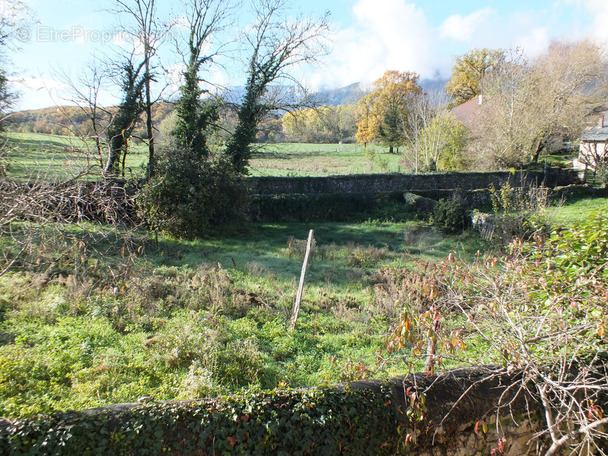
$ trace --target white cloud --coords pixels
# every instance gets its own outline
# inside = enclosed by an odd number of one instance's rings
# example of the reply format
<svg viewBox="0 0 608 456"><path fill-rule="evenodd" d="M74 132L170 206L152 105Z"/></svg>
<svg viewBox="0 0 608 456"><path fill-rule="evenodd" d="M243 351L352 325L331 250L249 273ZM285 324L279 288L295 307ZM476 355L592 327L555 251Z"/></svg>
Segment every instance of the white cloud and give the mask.
<svg viewBox="0 0 608 456"><path fill-rule="evenodd" d="M425 13L413 3L403 0L383 0L380 7L377 0L358 0L353 7L355 21L352 26L336 32L333 37L333 51L324 67L306 79L313 87L326 86L338 86L360 81L367 83L379 78L386 70L415 71L425 77L431 76L434 71L434 59L432 52L435 36L432 28L428 23Z"/></svg>
<svg viewBox="0 0 608 456"><path fill-rule="evenodd" d="M474 12L465 16L459 14L448 17L440 27L440 36L443 38L447 38L466 42L471 40L474 34L483 23L487 19L495 14L495 11L490 7L485 8Z"/></svg>
<svg viewBox="0 0 608 456"><path fill-rule="evenodd" d="M423 8L424 2L412 0L382 0L381 6L379 0L357 0L352 7L355 22L347 28L335 31L333 38L333 51L322 68L306 77L307 84L313 88L342 86L355 82L371 83L387 70L412 71L417 73L423 78L434 78L439 74L445 77L449 76L453 63L453 57L466 52L475 47L504 48L522 47L531 57L537 55L547 47L556 31L550 18L544 21L547 10L531 7L525 11L520 12L488 7L465 14L452 15L444 19L434 17L438 25L433 25Z"/></svg>
<svg viewBox="0 0 608 456"><path fill-rule="evenodd" d="M538 56L547 49L551 42L552 38L551 38L547 29L543 27L539 27L531 30L528 34L521 36L515 41L514 46L524 49L526 53L529 57L534 57Z"/></svg>
<svg viewBox="0 0 608 456"><path fill-rule="evenodd" d="M10 81L12 86L14 87L19 96L15 109L35 109L43 107L48 107L61 105L65 104L65 99L61 96L61 92L68 89L67 85L57 80L37 78L24 78Z"/></svg>
<svg viewBox="0 0 608 456"><path fill-rule="evenodd" d="M581 4L590 12L593 19L593 24L589 34L593 38L604 42L608 42L608 29L606 25L608 22L608 2L605 0L579 0L579 4Z"/></svg>

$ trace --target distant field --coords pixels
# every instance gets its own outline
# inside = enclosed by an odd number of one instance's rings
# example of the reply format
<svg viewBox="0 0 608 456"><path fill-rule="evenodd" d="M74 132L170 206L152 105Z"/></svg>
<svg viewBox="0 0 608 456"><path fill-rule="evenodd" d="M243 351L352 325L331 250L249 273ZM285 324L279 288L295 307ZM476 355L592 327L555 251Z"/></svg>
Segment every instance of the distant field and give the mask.
<svg viewBox="0 0 608 456"><path fill-rule="evenodd" d="M281 143L264 145L255 152L250 163L250 174L256 176L314 176L398 172L405 171L401 154L388 154L380 146L368 145L368 153L364 153L364 146L357 144L315 144Z"/></svg>
<svg viewBox="0 0 608 456"><path fill-rule="evenodd" d="M254 176L313 176L397 172L404 171L401 154L387 154L380 146L370 145L366 154L362 145L354 144L306 144L284 143L263 145L256 148L250 163L250 174ZM90 168L94 171L99 169L99 160L96 154L93 142L86 142L74 137L29 133L7 133L10 144L15 146L6 157L9 161L9 175L13 177L22 177L29 173L41 174L53 177L74 175L84 169ZM127 167L131 175L141 175L147 162L147 150L143 144L133 146L127 158Z"/></svg>
<svg viewBox="0 0 608 456"><path fill-rule="evenodd" d="M88 169L93 172L99 171L100 163L92 141L87 142L75 137L32 133L22 133L10 132L6 134L10 146L9 151L4 157L8 163L8 176L22 178L28 175L32 175L50 178L64 178L74 176ZM135 145L127 157L127 168L135 175L142 174L147 158L145 147L141 145Z"/></svg>

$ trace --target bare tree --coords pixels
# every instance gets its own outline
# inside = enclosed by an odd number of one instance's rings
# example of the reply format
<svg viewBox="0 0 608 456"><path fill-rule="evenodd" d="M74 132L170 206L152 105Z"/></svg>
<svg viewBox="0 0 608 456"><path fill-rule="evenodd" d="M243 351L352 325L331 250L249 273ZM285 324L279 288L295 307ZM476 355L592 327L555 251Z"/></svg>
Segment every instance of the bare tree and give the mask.
<svg viewBox="0 0 608 456"><path fill-rule="evenodd" d="M100 104L100 96L110 77L110 70L106 64L100 60L94 59L88 63L81 74L74 78L65 72L59 73L59 78L68 86L71 93L70 101L88 118L89 123L80 125L72 124L73 129L78 137L83 139L83 144L88 144L87 140L92 139L95 143L95 158L101 170L105 170L106 131L112 120L112 111Z"/></svg>
<svg viewBox="0 0 608 456"><path fill-rule="evenodd" d="M521 166L531 161L536 162L542 152L546 152L551 139L557 136L576 138L584 125L584 116L594 107L605 99L606 87L606 62L600 47L588 41L576 43L554 43L545 54L534 61L527 60L520 49L507 53L507 57L496 66L483 82L485 92L479 121L480 131L477 146L482 155L490 157L500 167Z"/></svg>
<svg viewBox="0 0 608 456"><path fill-rule="evenodd" d="M10 75L10 69L6 67L8 60L6 52L7 49L15 51L16 47L14 44L16 31L19 25L23 26L26 22L28 15L28 7L25 2L18 0L5 0L2 5L2 13L0 16L0 61L2 66L0 66L0 129L2 128L2 124L7 118L7 112L12 105L16 98L16 94L9 86L8 76Z"/></svg>
<svg viewBox="0 0 608 456"><path fill-rule="evenodd" d="M595 176L599 176L602 183L602 188L606 188L608 185L608 178L607 174L608 168L608 143L595 141L594 142L590 142L584 146L584 151L579 154L578 160L587 168L591 168L593 171Z"/></svg>
<svg viewBox="0 0 608 456"><path fill-rule="evenodd" d="M535 61L530 77L538 83L537 93L541 94L535 101L538 106L536 119L541 119L537 126L537 136L531 156L532 161L537 161L542 152L546 152L550 139L556 135L568 138L575 139L579 137L584 127L584 118L593 108L604 102L608 93L608 80L606 73L608 62L604 50L597 44L587 40L575 43L559 42L552 43L547 52Z"/></svg>
<svg viewBox="0 0 608 456"><path fill-rule="evenodd" d="M289 0L261 0L253 4L256 18L245 37L250 55L248 66L248 77L245 89L245 96L238 110L238 123L226 146L226 153L230 160L235 171L244 174L251 153L250 144L255 141L257 127L261 119L268 113L277 108L276 104L268 102L264 99L271 83L281 79L287 79L295 83L294 78L288 73L288 69L296 65L312 62L326 50L323 41L329 29L327 15L319 20L308 18L290 19L287 15L289 8Z"/></svg>

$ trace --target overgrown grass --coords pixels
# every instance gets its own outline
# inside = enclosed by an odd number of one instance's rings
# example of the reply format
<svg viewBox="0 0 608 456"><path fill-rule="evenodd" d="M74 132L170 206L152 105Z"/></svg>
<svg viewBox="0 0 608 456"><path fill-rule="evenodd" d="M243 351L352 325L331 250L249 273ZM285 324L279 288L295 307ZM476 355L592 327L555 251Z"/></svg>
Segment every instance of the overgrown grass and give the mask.
<svg viewBox="0 0 608 456"><path fill-rule="evenodd" d="M92 226L68 227L62 239L50 231L33 247L31 255L0 281L0 415L11 416L89 407L134 400L145 395L160 399L187 399L244 390L285 386L299 387L404 373L408 367L400 360L379 366L377 355L383 347L392 316L376 299L377 272L387 268L401 268L414 265L419 260L437 260L455 250L467 258L485 245L471 234L447 237L420 222L394 223L371 221L359 224L319 224L314 227L316 246L307 277L303 305L295 332L287 329L301 264L304 244L310 226L298 224L261 224L251 226L247 232L192 242L180 242L160 236L159 241L142 234L130 238L131 256L121 247L125 241L110 235L109 229Z"/></svg>

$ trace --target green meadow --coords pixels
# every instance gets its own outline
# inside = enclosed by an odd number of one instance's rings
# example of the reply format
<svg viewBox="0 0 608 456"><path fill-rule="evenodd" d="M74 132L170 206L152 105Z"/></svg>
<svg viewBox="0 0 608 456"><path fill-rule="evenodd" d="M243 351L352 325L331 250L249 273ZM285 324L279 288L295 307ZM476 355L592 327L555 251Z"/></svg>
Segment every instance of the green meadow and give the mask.
<svg viewBox="0 0 608 456"><path fill-rule="evenodd" d="M255 148L250 164L249 173L254 176L319 176L328 175L406 172L402 154L388 154L379 145L368 145L366 149L360 144L316 144L284 143L282 144L265 144ZM100 162L93 140L85 141L75 137L30 133L18 133L12 132L5 134L11 147L4 157L8 162L8 176L21 178L33 174L50 179L74 176L84 171L99 172ZM131 147L127 156L126 175L135 177L144 176L147 159L147 150L145 144L137 143Z"/></svg>

